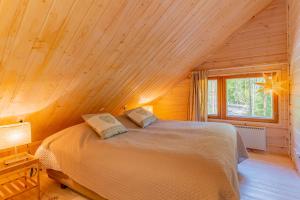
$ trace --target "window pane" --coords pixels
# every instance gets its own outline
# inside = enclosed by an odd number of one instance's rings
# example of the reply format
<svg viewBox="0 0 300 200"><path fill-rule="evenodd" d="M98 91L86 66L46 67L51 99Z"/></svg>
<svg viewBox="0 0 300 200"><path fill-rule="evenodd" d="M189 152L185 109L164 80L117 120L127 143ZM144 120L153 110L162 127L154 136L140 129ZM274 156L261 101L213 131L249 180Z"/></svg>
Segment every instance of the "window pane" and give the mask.
<svg viewBox="0 0 300 200"><path fill-rule="evenodd" d="M218 92L217 84L217 80L208 80L208 115L217 115L218 113L218 109L217 111L218 106L217 105L218 99L217 90Z"/></svg>
<svg viewBox="0 0 300 200"><path fill-rule="evenodd" d="M227 116L236 116L254 118L272 118L273 110L273 98L271 94L266 94L257 91L262 87L255 84L258 82L264 82L264 78L260 77L256 78L246 78L226 79L226 98Z"/></svg>

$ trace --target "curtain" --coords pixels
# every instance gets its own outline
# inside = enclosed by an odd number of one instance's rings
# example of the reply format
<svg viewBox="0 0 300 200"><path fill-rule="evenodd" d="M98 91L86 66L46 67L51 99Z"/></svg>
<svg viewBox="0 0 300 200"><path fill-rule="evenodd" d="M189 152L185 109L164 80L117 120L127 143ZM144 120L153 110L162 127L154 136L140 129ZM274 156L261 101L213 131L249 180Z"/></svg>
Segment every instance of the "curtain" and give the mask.
<svg viewBox="0 0 300 200"><path fill-rule="evenodd" d="M208 104L207 106L208 90L208 79L207 70L202 70L200 71L195 71L191 73L191 83L190 87L189 104L188 119L192 121L207 121L207 110Z"/></svg>

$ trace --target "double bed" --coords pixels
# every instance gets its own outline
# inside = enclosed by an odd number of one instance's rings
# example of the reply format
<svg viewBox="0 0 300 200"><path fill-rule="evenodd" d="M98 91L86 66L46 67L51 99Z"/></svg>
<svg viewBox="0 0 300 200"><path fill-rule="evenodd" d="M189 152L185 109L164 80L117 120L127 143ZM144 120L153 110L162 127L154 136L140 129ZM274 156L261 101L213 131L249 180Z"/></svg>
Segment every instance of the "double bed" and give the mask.
<svg viewBox="0 0 300 200"><path fill-rule="evenodd" d="M241 139L233 126L228 124L207 122L169 121L158 120L146 128L140 128L124 116L120 116L116 118L127 128L128 132L101 141L93 130L84 122L61 131L45 139L36 154L40 159L43 167L47 169L49 176L93 199L126 200L200 200L234 200L239 199L239 187L237 167L238 163L247 158L248 155Z"/></svg>

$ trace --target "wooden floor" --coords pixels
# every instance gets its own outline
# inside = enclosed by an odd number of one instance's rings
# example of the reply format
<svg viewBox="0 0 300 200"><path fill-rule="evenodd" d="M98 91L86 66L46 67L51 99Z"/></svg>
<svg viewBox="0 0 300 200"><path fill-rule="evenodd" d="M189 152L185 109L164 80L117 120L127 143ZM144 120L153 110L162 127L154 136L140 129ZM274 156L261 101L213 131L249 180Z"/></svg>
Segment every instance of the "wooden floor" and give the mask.
<svg viewBox="0 0 300 200"><path fill-rule="evenodd" d="M244 200L300 200L300 178L299 174L295 171L294 166L289 158L280 156L272 155L257 154L251 153L250 158L239 165L240 179L240 183L241 199Z"/></svg>
<svg viewBox="0 0 300 200"><path fill-rule="evenodd" d="M300 200L300 176L295 171L292 163L289 158L280 156L263 154L251 153L250 158L239 165L241 189L241 199L244 200ZM42 190L42 200L85 200L87 199L68 189L60 189L59 185L47 178L46 174L42 174L41 178ZM31 193L25 194L19 198L15 198L15 200L34 199L35 191Z"/></svg>

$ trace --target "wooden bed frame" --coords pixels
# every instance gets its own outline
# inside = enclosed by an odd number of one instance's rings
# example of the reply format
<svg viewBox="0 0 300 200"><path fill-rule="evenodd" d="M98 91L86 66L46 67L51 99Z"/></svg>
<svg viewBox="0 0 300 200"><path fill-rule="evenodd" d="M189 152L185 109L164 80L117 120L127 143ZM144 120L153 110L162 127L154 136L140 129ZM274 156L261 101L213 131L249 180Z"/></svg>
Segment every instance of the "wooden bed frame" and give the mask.
<svg viewBox="0 0 300 200"><path fill-rule="evenodd" d="M48 177L56 181L61 184L61 186L63 189L67 187L89 198L93 200L107 200L94 192L81 185L77 183L69 177L63 173L62 172L50 169L47 169L47 171Z"/></svg>

